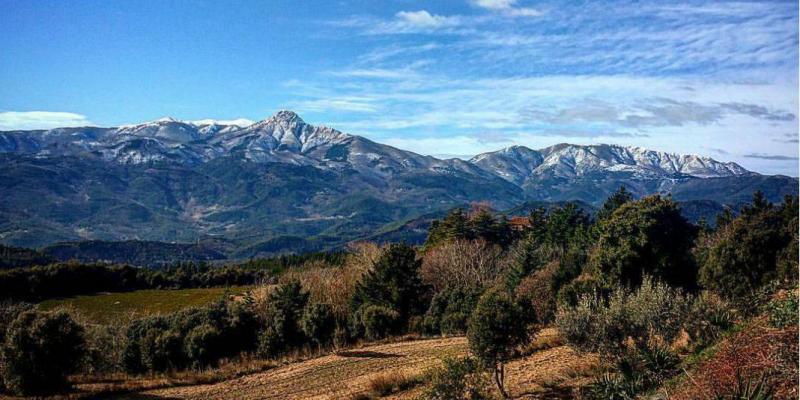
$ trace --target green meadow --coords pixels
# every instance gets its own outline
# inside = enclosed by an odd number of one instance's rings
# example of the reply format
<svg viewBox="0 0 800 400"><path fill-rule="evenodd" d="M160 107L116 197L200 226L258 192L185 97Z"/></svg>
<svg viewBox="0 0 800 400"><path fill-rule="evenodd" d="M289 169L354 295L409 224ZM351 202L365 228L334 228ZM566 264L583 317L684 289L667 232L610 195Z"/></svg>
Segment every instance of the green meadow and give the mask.
<svg viewBox="0 0 800 400"><path fill-rule="evenodd" d="M245 286L221 288L165 289L154 289L112 293L102 293L47 300L39 304L39 309L48 310L66 307L77 311L91 320L100 323L105 323L120 319L127 319L143 316L169 313L185 308L207 304L225 296L240 295L247 291L251 287Z"/></svg>

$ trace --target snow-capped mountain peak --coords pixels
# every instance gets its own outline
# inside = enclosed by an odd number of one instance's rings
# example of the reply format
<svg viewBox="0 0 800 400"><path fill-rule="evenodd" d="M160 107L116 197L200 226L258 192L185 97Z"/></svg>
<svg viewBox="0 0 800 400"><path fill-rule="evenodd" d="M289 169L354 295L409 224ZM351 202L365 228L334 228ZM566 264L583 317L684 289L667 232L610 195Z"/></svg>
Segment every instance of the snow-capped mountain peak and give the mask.
<svg viewBox="0 0 800 400"><path fill-rule="evenodd" d="M588 145L559 144L538 150L520 146L513 146L497 151L478 155L467 161L436 159L373 142L365 138L346 134L332 128L307 124L298 114L288 110L282 110L259 122L244 119L221 121L208 119L185 121L167 117L144 123L113 128L64 128L42 131L0 133L0 152L26 153L46 157L65 155L100 156L107 160L123 163L173 162L199 163L226 156L257 162L277 162L316 166L322 168L352 168L361 172L386 176L402 171L423 170L441 173L466 173L498 177L518 185L542 178L570 179L605 174L621 174L635 178L724 177L752 174L735 163L727 163L696 155L683 155L615 145Z"/></svg>
<svg viewBox="0 0 800 400"><path fill-rule="evenodd" d="M650 150L639 147L628 147L616 145L575 145L562 143L539 150L534 150L521 146L514 146L497 151L478 155L470 161L518 185L530 180L544 177L563 178L574 178L600 173L623 173L642 178L690 176L703 178L747 175L752 173L735 163L729 162L719 162L710 158L693 155L683 155Z"/></svg>

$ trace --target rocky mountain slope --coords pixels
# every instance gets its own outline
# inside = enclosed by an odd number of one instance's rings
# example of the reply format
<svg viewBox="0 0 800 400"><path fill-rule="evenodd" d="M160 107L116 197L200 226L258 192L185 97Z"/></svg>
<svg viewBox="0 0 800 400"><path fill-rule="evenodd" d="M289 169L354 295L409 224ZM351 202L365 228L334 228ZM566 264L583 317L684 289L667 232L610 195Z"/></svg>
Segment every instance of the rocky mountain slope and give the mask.
<svg viewBox="0 0 800 400"><path fill-rule="evenodd" d="M623 184L636 194L671 193L681 200L705 200L734 205L749 198L757 188L773 199L797 191L797 179L751 173L735 163L722 163L706 157L676 155L636 148L604 145L584 146L562 144L538 150L517 146L477 156L468 161L457 159L443 160L406 151L332 129L308 124L292 111L282 111L265 120L220 122L208 120L189 122L166 118L146 123L112 128L61 128L49 130L0 132L0 243L27 246L39 246L66 240L150 240L191 242L207 237L233 241L239 256L326 248L391 230L420 216L476 201L489 201L496 209L508 209L527 201L580 200L595 206Z"/></svg>

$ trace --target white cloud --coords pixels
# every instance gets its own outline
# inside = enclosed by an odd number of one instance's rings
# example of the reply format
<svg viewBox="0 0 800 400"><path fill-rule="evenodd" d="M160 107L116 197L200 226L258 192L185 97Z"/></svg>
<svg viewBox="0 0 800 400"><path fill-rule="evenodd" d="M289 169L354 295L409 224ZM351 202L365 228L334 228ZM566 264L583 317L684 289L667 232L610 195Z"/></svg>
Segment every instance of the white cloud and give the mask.
<svg viewBox="0 0 800 400"><path fill-rule="evenodd" d="M361 113L370 113L378 111L379 107L371 103L369 99L361 97L341 98L332 97L312 100L300 101L293 104L292 108L296 109L300 112L306 111L319 112L328 112L345 111Z"/></svg>
<svg viewBox="0 0 800 400"><path fill-rule="evenodd" d="M409 27L420 28L437 28L455 26L459 24L459 20L458 17L450 16L443 16L432 14L425 10L418 11L401 11L396 14L396 18L403 24Z"/></svg>
<svg viewBox="0 0 800 400"><path fill-rule="evenodd" d="M510 16L519 17L537 17L545 14L541 11L536 9L525 7L516 7L517 0L472 0L471 3L476 6L482 8L494 11L497 11Z"/></svg>
<svg viewBox="0 0 800 400"><path fill-rule="evenodd" d="M0 130L18 130L41 129L49 129L59 127L78 127L92 125L86 116L79 114L67 112L35 111L27 111L25 112L15 111L0 112Z"/></svg>

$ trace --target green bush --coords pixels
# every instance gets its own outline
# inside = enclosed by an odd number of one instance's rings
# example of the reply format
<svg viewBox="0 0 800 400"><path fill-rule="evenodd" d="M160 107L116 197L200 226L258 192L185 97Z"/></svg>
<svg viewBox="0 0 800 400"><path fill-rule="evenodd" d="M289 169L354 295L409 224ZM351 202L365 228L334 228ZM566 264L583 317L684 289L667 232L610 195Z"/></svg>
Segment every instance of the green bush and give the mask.
<svg viewBox="0 0 800 400"><path fill-rule="evenodd" d="M16 317L7 328L4 342L1 349L0 370L4 386L12 393L25 396L51 394L68 388L67 374L76 370L86 353L86 346L83 328L74 321L70 315L65 312L53 312L25 311Z"/></svg>
<svg viewBox="0 0 800 400"><path fill-rule="evenodd" d="M221 301L207 306L186 309L170 314L139 319L132 322L125 333L125 345L122 355L122 363L126 371L136 373L193 367L200 368L215 364L221 359L234 356L242 352L251 351L256 348L258 328L255 315L249 305Z"/></svg>
<svg viewBox="0 0 800 400"><path fill-rule="evenodd" d="M694 343L698 347L705 347L715 342L720 336L724 332L732 327L735 320L735 315L732 309L724 300L713 294L708 292L704 292L695 298L687 315L685 326L686 331Z"/></svg>
<svg viewBox="0 0 800 400"><path fill-rule="evenodd" d="M331 305L325 304L314 304L305 309L301 322L301 327L306 336L312 340L320 347L329 344L332 338L333 332L336 325Z"/></svg>
<svg viewBox="0 0 800 400"><path fill-rule="evenodd" d="M769 317L770 326L781 329L787 327L787 326L798 325L798 299L796 295L791 294L785 299L772 301L767 306L767 313Z"/></svg>
<svg viewBox="0 0 800 400"><path fill-rule="evenodd" d="M169 329L162 329L152 328L147 331L141 341L141 358L142 364L147 370L156 371L166 371L172 369L180 369L186 366L186 358L183 349L183 343L181 334L175 330Z"/></svg>
<svg viewBox="0 0 800 400"><path fill-rule="evenodd" d="M367 339L374 340L384 338L397 331L400 316L398 312L383 306L368 304L360 308L358 312L358 319L363 330L364 335Z"/></svg>
<svg viewBox="0 0 800 400"><path fill-rule="evenodd" d="M276 357L284 354L288 351L299 347L306 343L307 339L300 325L304 310L308 302L308 293L304 292L300 283L295 280L277 287L269 296L262 319L263 327L259 338L258 353L265 357Z"/></svg>
<svg viewBox="0 0 800 400"><path fill-rule="evenodd" d="M184 347L186 355L195 367L201 367L211 365L215 365L219 359L224 355L221 350L222 340L222 336L219 330L210 324L204 323L193 328L187 333L184 339Z"/></svg>
<svg viewBox="0 0 800 400"><path fill-rule="evenodd" d="M100 373L119 372L124 370L122 355L125 348L124 339L125 327L118 325L109 325L89 324L84 326L87 348L87 354L85 359L84 370L89 374Z"/></svg>
<svg viewBox="0 0 800 400"><path fill-rule="evenodd" d="M576 347L583 350L600 352L613 357L622 355L627 349L630 340L637 348L642 349L653 343L672 343L681 331L689 305L689 299L678 290L645 277L641 287L632 292L623 288L615 290L607 301L599 296L583 296L576 307L562 307L557 316L556 323L565 338Z"/></svg>
<svg viewBox="0 0 800 400"><path fill-rule="evenodd" d="M479 400L492 398L489 388L489 380L485 371L479 365L477 361L471 358L445 358L442 366L429 372L429 385L419 400Z"/></svg>
<svg viewBox="0 0 800 400"><path fill-rule="evenodd" d="M606 373L599 377L594 379L587 389L587 398L595 400L635 400L638 389L637 384L630 381L620 374L616 374Z"/></svg>
<svg viewBox="0 0 800 400"><path fill-rule="evenodd" d="M433 334L443 333L444 334L463 334L466 330L469 317L473 311L482 292L480 288L449 287L436 294L435 294L427 311L424 317L423 323L426 333Z"/></svg>

